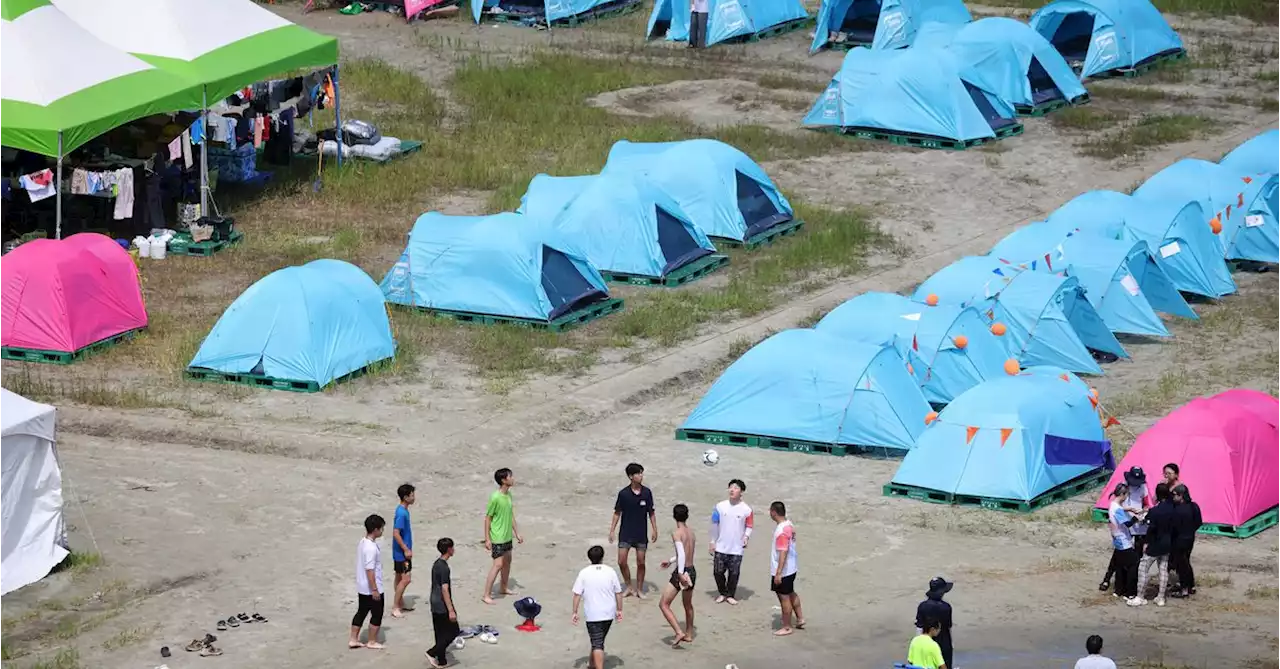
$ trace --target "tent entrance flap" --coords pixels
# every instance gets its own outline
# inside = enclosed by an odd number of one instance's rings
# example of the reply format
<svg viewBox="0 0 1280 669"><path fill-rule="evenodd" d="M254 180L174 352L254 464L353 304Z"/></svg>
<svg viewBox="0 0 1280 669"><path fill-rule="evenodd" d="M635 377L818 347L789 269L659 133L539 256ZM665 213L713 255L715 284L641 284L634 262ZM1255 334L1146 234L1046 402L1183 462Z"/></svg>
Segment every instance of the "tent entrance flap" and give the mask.
<svg viewBox="0 0 1280 669"><path fill-rule="evenodd" d="M561 252L544 245L542 249L542 268L541 285L552 307L548 320L553 320L565 314L579 309L591 303L607 298L607 294L593 286L582 274L569 258Z"/></svg>
<svg viewBox="0 0 1280 669"><path fill-rule="evenodd" d="M521 16L543 17L546 13L546 5L545 0L500 0L492 6L497 9L501 9L503 13Z"/></svg>
<svg viewBox="0 0 1280 669"><path fill-rule="evenodd" d="M1044 68L1036 57L1032 57L1027 74L1030 85L1032 105L1039 105L1050 101L1064 99L1063 94L1054 81Z"/></svg>
<svg viewBox="0 0 1280 669"><path fill-rule="evenodd" d="M701 247L683 222L676 218L659 206L655 206L659 247L665 261L663 276L703 256L710 255L713 251Z"/></svg>
<svg viewBox="0 0 1280 669"><path fill-rule="evenodd" d="M966 89L974 103L993 131L999 130L1006 127L1017 125L1016 119L1002 117L987 97L985 92L967 82L963 82Z"/></svg>
<svg viewBox="0 0 1280 669"><path fill-rule="evenodd" d="M1104 468L1115 471L1116 465L1110 442L1105 440L1099 441L1070 438L1046 434L1044 438L1044 454L1046 464L1051 466L1064 465L1080 465Z"/></svg>
<svg viewBox="0 0 1280 669"><path fill-rule="evenodd" d="M874 39L878 24L881 8L881 0L853 0L841 21L838 30L846 35L846 41L872 43Z"/></svg>
<svg viewBox="0 0 1280 669"><path fill-rule="evenodd" d="M791 221L793 216L779 210L757 181L735 170L737 199L738 207L743 217L746 228L743 239L747 239L776 225Z"/></svg>
<svg viewBox="0 0 1280 669"><path fill-rule="evenodd" d="M1073 68L1078 68L1083 64L1087 57L1092 40L1095 21L1095 16L1089 12L1077 11L1066 15L1062 18L1050 41L1055 48Z"/></svg>

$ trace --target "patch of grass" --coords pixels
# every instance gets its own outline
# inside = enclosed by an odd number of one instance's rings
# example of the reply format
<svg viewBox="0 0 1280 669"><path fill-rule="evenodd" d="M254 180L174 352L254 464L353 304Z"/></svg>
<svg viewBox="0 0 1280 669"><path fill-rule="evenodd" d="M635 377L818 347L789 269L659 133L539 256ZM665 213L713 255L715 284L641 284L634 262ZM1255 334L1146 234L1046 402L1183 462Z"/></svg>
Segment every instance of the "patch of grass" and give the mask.
<svg viewBox="0 0 1280 669"><path fill-rule="evenodd" d="M762 88L774 90L793 90L813 93L815 97L823 91L825 83L796 77L773 74L765 74L756 78L755 83Z"/></svg>
<svg viewBox="0 0 1280 669"><path fill-rule="evenodd" d="M1280 71L1272 70L1261 71L1252 76L1255 81L1274 83L1280 80Z"/></svg>
<svg viewBox="0 0 1280 669"><path fill-rule="evenodd" d="M1112 159L1127 155L1137 155L1145 150L1165 145L1187 141L1206 134L1217 127L1214 120L1200 115L1180 114L1160 114L1144 117L1136 123L1098 137L1085 140L1081 145L1081 152L1087 156L1104 159Z"/></svg>
<svg viewBox="0 0 1280 669"><path fill-rule="evenodd" d="M149 630L142 628L130 628L121 631L103 642L102 647L108 651L115 650L140 643L149 636Z"/></svg>
<svg viewBox="0 0 1280 669"><path fill-rule="evenodd" d="M1119 100L1139 102L1157 102L1185 100L1194 97L1186 93L1172 92L1153 87L1140 87L1115 84L1104 84L1096 83L1089 86L1090 95L1096 99Z"/></svg>
<svg viewBox="0 0 1280 669"><path fill-rule="evenodd" d="M1058 128L1087 131L1096 131L1114 126L1125 120L1128 116L1125 112L1100 109L1094 106L1068 107L1048 115L1048 119L1052 125Z"/></svg>
<svg viewBox="0 0 1280 669"><path fill-rule="evenodd" d="M1251 599L1261 599L1276 600L1280 595L1280 590L1275 586L1265 586L1255 585L1249 587L1246 591L1245 596Z"/></svg>
<svg viewBox="0 0 1280 669"><path fill-rule="evenodd" d="M54 568L55 573L64 571L69 572L74 576L82 575L91 571L95 570L103 565L104 561L103 557L99 553L93 552L71 552L67 556L61 563Z"/></svg>
<svg viewBox="0 0 1280 669"><path fill-rule="evenodd" d="M72 648L64 648L59 650L53 657L38 661L30 666L29 669L80 669L81 667L78 649Z"/></svg>
<svg viewBox="0 0 1280 669"><path fill-rule="evenodd" d="M182 405L167 400L141 387L134 387L111 381L104 375L97 378L85 378L78 376L61 378L32 371L32 365L14 365L19 369L13 369L4 375L4 387L15 393L34 400L60 403L66 401L86 405L130 409L153 408L182 408Z"/></svg>
<svg viewBox="0 0 1280 669"><path fill-rule="evenodd" d="M1198 587L1207 587L1211 588L1227 586L1231 585L1232 581L1230 571L1225 575L1213 574L1197 575L1196 580Z"/></svg>

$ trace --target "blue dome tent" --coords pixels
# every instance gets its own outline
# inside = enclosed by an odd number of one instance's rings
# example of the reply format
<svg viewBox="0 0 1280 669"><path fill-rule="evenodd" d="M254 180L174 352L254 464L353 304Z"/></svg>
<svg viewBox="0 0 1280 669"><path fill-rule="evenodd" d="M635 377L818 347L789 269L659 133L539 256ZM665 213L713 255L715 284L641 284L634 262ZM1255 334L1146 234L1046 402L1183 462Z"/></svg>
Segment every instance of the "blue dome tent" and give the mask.
<svg viewBox="0 0 1280 669"><path fill-rule="evenodd" d="M1062 57L1041 35L1022 22L1004 17L991 17L958 26L948 25L922 32L914 48L938 47L953 54L963 79L1011 104L1020 115L1037 115L1069 105L1089 102L1088 93Z"/></svg>
<svg viewBox="0 0 1280 669"><path fill-rule="evenodd" d="M1186 197L1176 199L1140 199L1117 192L1096 190L1081 194L1050 214L1047 222L1063 225L1068 229L1091 230L1109 238L1131 241L1145 241L1153 252L1157 262L1180 291L1215 298L1235 292L1236 288L1218 243L1207 225L1200 205Z"/></svg>
<svg viewBox="0 0 1280 669"><path fill-rule="evenodd" d="M1171 336L1156 312L1194 319L1198 318L1169 278L1156 263L1146 242L1118 240L1103 236L1096 230L1075 231L1065 224L1040 222L1019 228L995 245L989 255L1031 271L1056 272L1079 279L1089 301L1112 332L1152 336Z"/></svg>
<svg viewBox="0 0 1280 669"><path fill-rule="evenodd" d="M1153 175L1133 193L1136 198L1195 199L1204 211L1206 225L1213 226L1213 220L1221 227L1218 238L1228 260L1245 260L1275 264L1280 261L1280 222L1277 218L1280 205L1277 201L1277 178L1276 174L1251 176L1237 174L1234 170L1215 163L1196 159L1182 159Z"/></svg>
<svg viewBox="0 0 1280 669"><path fill-rule="evenodd" d="M763 2L752 2L748 0L708 0L709 10L706 40L706 46L756 37L761 35L768 36L791 31L808 20L809 16L801 0L771 0ZM646 39L664 38L670 41L688 41L691 4L689 0L656 0L647 25Z"/></svg>
<svg viewBox="0 0 1280 669"><path fill-rule="evenodd" d="M187 367L186 376L198 380L231 382L260 387L313 393L334 382L394 356L396 349L385 304L377 285L361 269L340 260L320 259L301 266L282 268L255 282L230 305L216 323Z"/></svg>
<svg viewBox="0 0 1280 669"><path fill-rule="evenodd" d="M878 49L898 49L912 46L918 32L927 24L961 25L973 19L963 0L822 0L810 52L814 54L827 45L839 47L868 46Z"/></svg>
<svg viewBox="0 0 1280 669"><path fill-rule="evenodd" d="M527 217L539 224L549 221L562 237L572 240L591 264L598 268L605 279L643 285L677 286L690 282L726 265L728 258L715 252L714 246L674 199L639 175L623 171L609 171L588 179L534 178L521 206Z"/></svg>
<svg viewBox="0 0 1280 669"><path fill-rule="evenodd" d="M1047 39L1079 74L1081 78L1114 74L1135 75L1160 62L1185 58L1185 51L1181 39L1155 7L1147 0L1054 0L1034 13L1028 24Z"/></svg>
<svg viewBox="0 0 1280 669"><path fill-rule="evenodd" d="M1273 174L1280 173L1280 143L1280 131L1274 128L1263 132L1241 144L1221 159L1219 164L1229 168L1242 175L1265 174Z"/></svg>
<svg viewBox="0 0 1280 669"><path fill-rule="evenodd" d="M1003 365L1009 355L1003 341L991 333L988 325L976 309L949 305L928 306L897 294L871 292L856 296L831 311L814 328L840 338L876 345L891 345L909 364L908 371L914 376L930 404L946 404L962 392L987 379L1004 375Z"/></svg>
<svg viewBox="0 0 1280 669"><path fill-rule="evenodd" d="M961 149L1021 133L1022 125L1016 121L1012 106L962 78L950 55L931 49L910 49L894 51L879 51L859 47L848 52L839 71L802 122L808 127L833 129L862 138L887 140L919 147Z"/></svg>
<svg viewBox="0 0 1280 669"><path fill-rule="evenodd" d="M888 496L902 496L934 502L977 506L1004 511L1031 511L1105 483L1116 464L1090 389L1074 375L1055 367L1032 367L1015 376L992 379L970 389L950 403L926 429L883 491Z"/></svg>
<svg viewBox="0 0 1280 669"><path fill-rule="evenodd" d="M800 228L790 204L759 165L743 152L723 142L707 139L695 139L680 142L636 143L623 140L615 143L610 151L604 171L625 171L640 175L673 198L696 226L718 243L722 239L752 247L781 234L789 234Z"/></svg>
<svg viewBox="0 0 1280 669"><path fill-rule="evenodd" d="M892 347L853 342L811 329L794 329L781 332L758 344L727 368L705 395L675 436L684 440L843 454L854 451L897 452L909 450L925 425L924 420L930 408L914 379L906 372L906 364Z"/></svg>
<svg viewBox="0 0 1280 669"><path fill-rule="evenodd" d="M380 284L388 303L417 308L461 321L479 323L512 322L560 331L622 309L622 300L611 299L599 273L574 246L545 223L532 222L521 214L505 213L488 216L452 216L431 212L421 215L413 226L404 252Z"/></svg>
<svg viewBox="0 0 1280 669"><path fill-rule="evenodd" d="M480 23L484 17L491 18L510 23L519 23L527 25L545 25L559 21L582 19L594 16L613 15L638 8L639 0L470 0L471 13L475 23Z"/></svg>
<svg viewBox="0 0 1280 669"><path fill-rule="evenodd" d="M1005 324L1011 355L1023 366L1044 365L1059 366L1077 373L1101 374L1102 370L1094 360L1088 349L1123 357L1129 357L1084 295L1078 279L1024 270L989 256L963 258L935 273L918 288L913 297L916 301L926 301L930 294L937 295L940 304L975 306L989 321Z"/></svg>

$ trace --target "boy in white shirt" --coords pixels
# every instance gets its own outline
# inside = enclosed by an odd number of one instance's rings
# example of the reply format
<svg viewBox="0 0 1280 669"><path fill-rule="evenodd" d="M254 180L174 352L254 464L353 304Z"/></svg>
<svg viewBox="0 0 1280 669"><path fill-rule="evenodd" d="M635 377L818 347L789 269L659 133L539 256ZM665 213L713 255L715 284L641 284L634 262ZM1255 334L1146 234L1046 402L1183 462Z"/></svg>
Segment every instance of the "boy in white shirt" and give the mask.
<svg viewBox="0 0 1280 669"><path fill-rule="evenodd" d="M622 620L622 587L617 574L612 568L601 564L605 553L603 547L597 545L590 548L587 554L591 564L580 571L573 586L572 624L577 625L579 621L579 605L583 606L591 647L589 669L604 669L605 652L604 642L613 622Z"/></svg>
<svg viewBox="0 0 1280 669"><path fill-rule="evenodd" d="M714 559L713 571L718 593L716 603L727 602L732 605L737 605L736 593L744 550L748 544L753 530L753 514L749 505L742 501L742 495L745 490L745 483L739 479L732 479L728 486L728 499L720 502L714 508L711 521L710 552Z"/></svg>
<svg viewBox="0 0 1280 669"><path fill-rule="evenodd" d="M349 642L349 648L381 649L385 647L378 641L378 637L384 609L381 554L377 541L382 535L385 527L385 520L376 513L367 517L363 524L367 534L358 543L355 580L358 596L358 609L352 620ZM367 643L361 643L358 638L367 615L370 623Z"/></svg>
<svg viewBox="0 0 1280 669"><path fill-rule="evenodd" d="M1075 669L1117 669L1116 664L1110 659L1101 655L1103 644L1103 639L1098 635L1091 635L1086 642L1086 648L1088 655L1078 660L1075 665Z"/></svg>
<svg viewBox="0 0 1280 669"><path fill-rule="evenodd" d="M770 517L777 524L773 536L773 550L771 554L771 590L777 595L781 609L781 626L773 635L784 636L792 634L792 618L794 614L796 629L803 629L805 625L799 596L795 591L795 581L798 570L795 532L793 524L787 519L785 504L778 500L770 505Z"/></svg>

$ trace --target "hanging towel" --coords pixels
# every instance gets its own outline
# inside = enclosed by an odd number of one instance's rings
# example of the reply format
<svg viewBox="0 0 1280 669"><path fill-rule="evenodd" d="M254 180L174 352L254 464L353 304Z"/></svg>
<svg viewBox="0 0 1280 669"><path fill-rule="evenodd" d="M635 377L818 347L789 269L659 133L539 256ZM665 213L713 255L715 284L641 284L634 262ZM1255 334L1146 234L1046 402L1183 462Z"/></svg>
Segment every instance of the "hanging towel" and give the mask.
<svg viewBox="0 0 1280 669"><path fill-rule="evenodd" d="M183 161L186 168L191 168L193 163L192 157L191 140L190 131L184 131L181 136L181 152Z"/></svg>
<svg viewBox="0 0 1280 669"><path fill-rule="evenodd" d="M168 145L169 161L177 161L181 156L182 150L181 137L175 137Z"/></svg>
<svg viewBox="0 0 1280 669"><path fill-rule="evenodd" d="M113 215L114 220L121 220L127 218L132 218L134 201L134 177L133 170L129 168L123 168L114 172L116 199Z"/></svg>
<svg viewBox="0 0 1280 669"><path fill-rule="evenodd" d="M192 125L189 130L190 142L195 145L199 145L203 143L204 133L204 119L198 118Z"/></svg>
<svg viewBox="0 0 1280 669"><path fill-rule="evenodd" d="M52 170L46 168L38 172L21 176L20 181L23 188L27 191L32 202L36 202L52 196L57 192Z"/></svg>
<svg viewBox="0 0 1280 669"><path fill-rule="evenodd" d="M86 195L92 192L89 185L89 172L80 168L74 168L72 172L70 189L72 194L79 195Z"/></svg>

